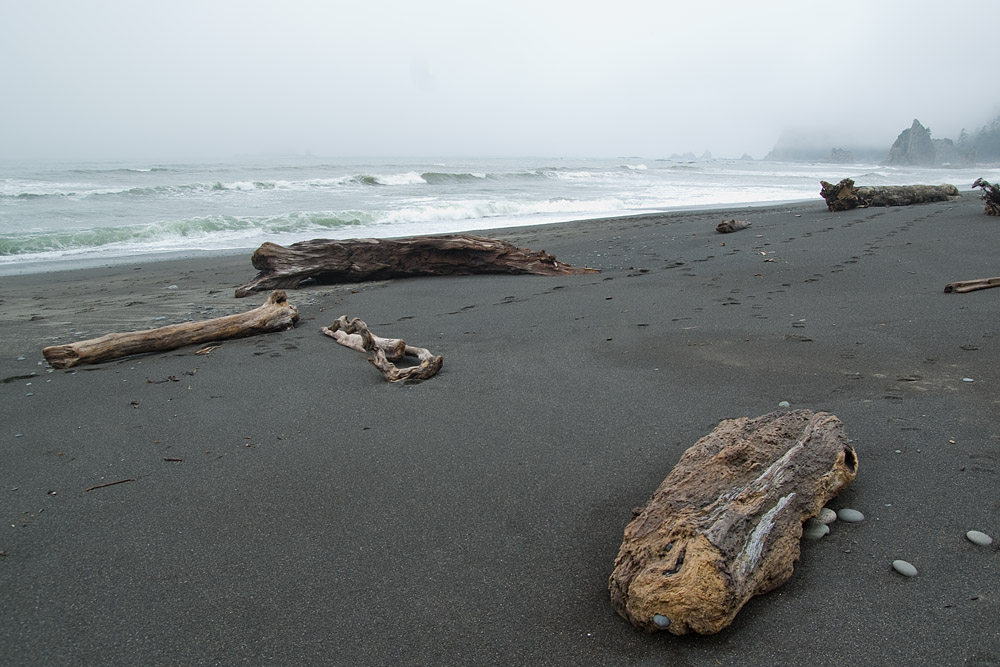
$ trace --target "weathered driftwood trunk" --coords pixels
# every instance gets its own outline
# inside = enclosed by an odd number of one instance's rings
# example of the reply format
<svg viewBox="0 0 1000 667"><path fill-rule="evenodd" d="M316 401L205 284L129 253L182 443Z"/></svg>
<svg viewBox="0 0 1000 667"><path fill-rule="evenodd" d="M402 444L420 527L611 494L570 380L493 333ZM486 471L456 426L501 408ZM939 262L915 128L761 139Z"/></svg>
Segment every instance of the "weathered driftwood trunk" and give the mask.
<svg viewBox="0 0 1000 667"><path fill-rule="evenodd" d="M646 505L627 526L609 583L612 603L617 612L637 627L647 631L666 629L675 634L714 633L728 626L748 599L777 587L791 577L798 556L803 520L814 516L857 476L857 459L843 432L841 421L829 413L800 410L724 421L685 452Z"/></svg>
<svg viewBox="0 0 1000 667"><path fill-rule="evenodd" d="M425 275L464 275L486 273L557 275L597 273L596 269L578 268L559 262L550 254L518 248L504 241L468 235L444 235L391 240L376 239L327 240L317 239L296 243L287 247L265 242L252 255L252 265L260 271L252 281L236 289L236 297L243 297L254 291L270 289L293 289L309 277L321 283L355 282Z"/></svg>
<svg viewBox="0 0 1000 667"><path fill-rule="evenodd" d="M987 288L1000 287L1000 277L994 277L992 278L986 278L964 281L960 281L949 283L944 288L944 293L963 293Z"/></svg>
<svg viewBox="0 0 1000 667"><path fill-rule="evenodd" d="M46 347L41 351L51 366L58 369L71 367L81 363L97 363L135 354L171 350L187 345L285 330L293 327L298 318L298 309L289 303L283 291L273 291L262 306L247 312L199 322L188 322L154 329L112 334L71 344Z"/></svg>
<svg viewBox="0 0 1000 667"><path fill-rule="evenodd" d="M432 354L428 349L409 346L401 339L392 339L375 336L368 328L365 322L357 318L348 320L345 314L329 326L321 329L322 333L331 337L342 345L351 349L372 354L368 361L381 371L387 382L426 380L436 374L443 365L443 357ZM399 369L391 362L403 359L406 355L418 359L419 365Z"/></svg>
<svg viewBox="0 0 1000 667"><path fill-rule="evenodd" d="M959 196L959 191L954 185L944 184L938 186L924 185L894 186L864 186L856 187L852 179L844 179L835 185L821 180L821 194L826 201L830 211L835 212L857 208L899 206L940 201L946 201L952 197Z"/></svg>
<svg viewBox="0 0 1000 667"><path fill-rule="evenodd" d="M980 197L985 203L984 211L986 215L995 216L1000 216L1000 184L993 184L979 177L972 185L973 188L981 188L982 191Z"/></svg>

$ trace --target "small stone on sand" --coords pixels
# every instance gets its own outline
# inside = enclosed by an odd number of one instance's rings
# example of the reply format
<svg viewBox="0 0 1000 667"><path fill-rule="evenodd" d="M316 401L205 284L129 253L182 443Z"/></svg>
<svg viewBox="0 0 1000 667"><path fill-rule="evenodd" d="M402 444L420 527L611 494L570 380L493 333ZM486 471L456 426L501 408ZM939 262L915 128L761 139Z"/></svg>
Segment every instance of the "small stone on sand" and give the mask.
<svg viewBox="0 0 1000 667"><path fill-rule="evenodd" d="M990 536L982 532L975 530L970 530L965 534L968 540L979 546L988 546L992 544L993 540Z"/></svg>
<svg viewBox="0 0 1000 667"><path fill-rule="evenodd" d="M917 569L909 562L902 560L893 560L892 565L893 569L900 574L907 577L915 577L918 573Z"/></svg>
<svg viewBox="0 0 1000 667"><path fill-rule="evenodd" d="M825 524L829 524L834 522L837 518L837 513L833 510L829 508L824 507L820 512L816 518L820 523Z"/></svg>
<svg viewBox="0 0 1000 667"><path fill-rule="evenodd" d="M844 508L837 511L837 517L841 520L847 522L859 522L864 520L864 515L859 511L852 509Z"/></svg>

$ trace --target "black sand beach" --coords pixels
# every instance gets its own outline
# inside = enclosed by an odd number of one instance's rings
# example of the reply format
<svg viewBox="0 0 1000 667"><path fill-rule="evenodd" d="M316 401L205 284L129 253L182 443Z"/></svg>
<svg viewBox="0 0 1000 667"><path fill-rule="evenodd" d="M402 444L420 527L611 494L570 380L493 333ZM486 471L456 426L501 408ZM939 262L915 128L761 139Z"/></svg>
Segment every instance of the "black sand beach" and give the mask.
<svg viewBox="0 0 1000 667"><path fill-rule="evenodd" d="M973 665L1000 663L1000 551L965 540L970 528L1000 538L1000 289L945 295L947 282L1000 275L1000 221L985 216L975 194L945 203L829 214L823 202L599 220L487 233L602 273L572 277L488 276L410 279L289 291L303 318L295 330L224 342L211 355L195 356L195 347L52 372L42 361L43 346L249 310L267 297L233 298L233 288L254 276L248 255L124 265L0 278L0 512L1 663L8 665ZM725 418L772 413L780 403L837 414L859 454L858 480L830 505L862 510L865 522L835 523L829 537L805 543L793 578L774 592L751 600L727 630L709 637L641 634L612 611L606 582L633 506L642 505L685 450ZM318 333L340 314L363 318L378 335L400 337L444 356L444 370L425 383L390 385L359 355ZM752 228L724 236L714 232L719 220L750 219ZM913 562L919 575L906 579L891 570L894 558Z"/></svg>

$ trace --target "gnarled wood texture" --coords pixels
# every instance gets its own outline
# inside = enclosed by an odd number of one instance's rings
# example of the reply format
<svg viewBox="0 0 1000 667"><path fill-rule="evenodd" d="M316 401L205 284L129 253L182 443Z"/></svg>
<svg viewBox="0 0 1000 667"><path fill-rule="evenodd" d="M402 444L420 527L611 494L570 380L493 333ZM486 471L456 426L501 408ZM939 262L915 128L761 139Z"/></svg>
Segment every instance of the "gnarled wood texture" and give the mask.
<svg viewBox="0 0 1000 667"><path fill-rule="evenodd" d="M946 284L944 291L946 293L962 293L996 287L1000 287L1000 277L993 277L964 281L958 281Z"/></svg>
<svg viewBox="0 0 1000 667"><path fill-rule="evenodd" d="M312 278L321 283L355 282L425 275L463 275L491 273L547 275L545 276L597 273L597 269L577 268L560 262L552 255L520 248L504 241L461 234L390 240L386 239L314 240L299 242L286 247L267 242L263 244L252 254L252 265L260 271L252 281L237 288L235 295L241 297L265 289L294 289L304 280Z"/></svg>
<svg viewBox="0 0 1000 667"><path fill-rule="evenodd" d="M794 562L798 559L803 520L814 516L857 476L857 459L838 418L828 413L799 410L769 414L753 419L744 418L725 420L686 451L649 501L628 524L609 582L612 603L617 612L637 627L649 632L665 629L675 634L712 634L728 626L749 598L776 588L792 575Z"/></svg>
<svg viewBox="0 0 1000 667"><path fill-rule="evenodd" d="M368 328L365 322L357 318L349 319L343 315L328 326L321 329L322 333L331 337L343 346L359 351L371 353L373 356L368 359L383 375L388 382L425 380L436 374L443 365L443 357L433 354L427 349L406 345L402 339L392 339L375 336ZM406 356L415 357L420 363L415 366L398 368L391 362L403 359Z"/></svg>
<svg viewBox="0 0 1000 667"><path fill-rule="evenodd" d="M247 312L199 322L189 322L147 330L110 334L97 338L64 345L46 347L42 351L45 358L53 368L62 369L82 363L97 363L135 354L170 350L191 344L242 337L269 332L282 331L293 327L298 318L298 309L288 302L285 292L279 290L271 293L265 303L257 308Z"/></svg>
<svg viewBox="0 0 1000 667"><path fill-rule="evenodd" d="M836 212L855 208L900 206L941 201L946 201L953 197L959 196L959 191L954 185L944 184L938 186L926 185L891 186L855 186L853 179L842 179L836 186L821 180L821 196L826 200L829 211Z"/></svg>

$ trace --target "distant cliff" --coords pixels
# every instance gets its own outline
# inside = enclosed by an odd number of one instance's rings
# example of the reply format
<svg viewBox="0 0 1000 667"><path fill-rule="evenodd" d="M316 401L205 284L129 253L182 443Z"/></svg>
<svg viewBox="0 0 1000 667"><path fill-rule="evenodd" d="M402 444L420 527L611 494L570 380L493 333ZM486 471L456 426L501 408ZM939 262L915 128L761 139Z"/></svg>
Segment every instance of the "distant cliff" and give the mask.
<svg viewBox="0 0 1000 667"><path fill-rule="evenodd" d="M956 166L970 162L967 155L962 155L950 139L932 139L930 130L923 125L915 118L910 128L902 131L890 149L887 156L880 164L894 166L936 166L951 165Z"/></svg>

